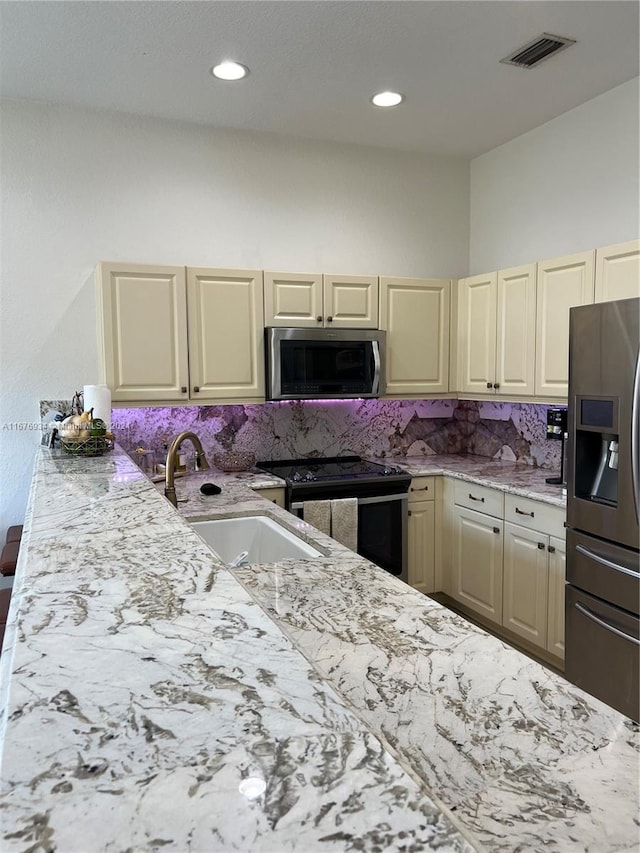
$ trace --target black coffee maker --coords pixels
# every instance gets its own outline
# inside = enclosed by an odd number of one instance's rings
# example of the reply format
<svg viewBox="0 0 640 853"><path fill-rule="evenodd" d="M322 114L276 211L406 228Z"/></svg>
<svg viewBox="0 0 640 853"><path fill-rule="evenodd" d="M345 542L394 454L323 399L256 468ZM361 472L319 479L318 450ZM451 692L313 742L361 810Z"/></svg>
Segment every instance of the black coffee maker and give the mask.
<svg viewBox="0 0 640 853"><path fill-rule="evenodd" d="M561 408L549 408L547 411L547 431L546 436L548 440L561 440L561 464L559 476L546 478L546 483L556 485L566 485L565 478L565 441L567 437L567 409Z"/></svg>

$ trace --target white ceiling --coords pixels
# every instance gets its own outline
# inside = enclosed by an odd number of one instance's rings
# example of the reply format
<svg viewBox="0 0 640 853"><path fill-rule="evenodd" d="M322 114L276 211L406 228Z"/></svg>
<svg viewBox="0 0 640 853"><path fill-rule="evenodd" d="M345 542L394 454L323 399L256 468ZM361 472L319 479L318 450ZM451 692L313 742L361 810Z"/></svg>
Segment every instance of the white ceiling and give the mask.
<svg viewBox="0 0 640 853"><path fill-rule="evenodd" d="M0 91L4 97L34 99L233 128L273 132L307 138L364 144L473 158L632 78L639 74L639 5L637 0L384 0L283 0L187 0L158 2L107 0L68 2L64 0L0 0ZM502 58L544 32L575 38L578 43L529 71L499 63ZM233 58L252 69L248 78L235 84L216 81L208 69L223 58ZM398 109L380 110L368 103L372 94L383 89L399 90L407 99Z"/></svg>

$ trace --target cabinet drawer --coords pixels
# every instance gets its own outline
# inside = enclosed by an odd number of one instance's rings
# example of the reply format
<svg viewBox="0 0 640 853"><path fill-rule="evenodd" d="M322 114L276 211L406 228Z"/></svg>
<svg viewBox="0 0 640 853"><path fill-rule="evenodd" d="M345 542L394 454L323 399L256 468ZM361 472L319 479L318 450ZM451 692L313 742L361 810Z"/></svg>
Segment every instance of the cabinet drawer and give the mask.
<svg viewBox="0 0 640 853"><path fill-rule="evenodd" d="M563 539L565 538L565 529L564 525L566 514L563 509L542 502L515 496L511 494L505 494L505 521L511 522L530 529Z"/></svg>
<svg viewBox="0 0 640 853"><path fill-rule="evenodd" d="M421 476L412 478L409 490L409 502L430 500L434 500L435 496L435 477L431 476Z"/></svg>
<svg viewBox="0 0 640 853"><path fill-rule="evenodd" d="M502 519L504 510L504 496L502 492L491 488L464 481L456 481L454 485L454 500L456 504Z"/></svg>

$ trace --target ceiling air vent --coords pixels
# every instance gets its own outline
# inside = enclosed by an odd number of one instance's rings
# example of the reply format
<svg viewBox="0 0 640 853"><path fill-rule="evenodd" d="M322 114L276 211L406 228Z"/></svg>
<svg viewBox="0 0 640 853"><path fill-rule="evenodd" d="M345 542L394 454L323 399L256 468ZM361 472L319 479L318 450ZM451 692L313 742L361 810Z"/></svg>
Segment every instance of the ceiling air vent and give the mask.
<svg viewBox="0 0 640 853"><path fill-rule="evenodd" d="M574 39L567 38L547 33L543 33L541 36L530 42L517 50L505 58L500 61L505 64L514 65L525 68L533 68L552 55L575 43Z"/></svg>

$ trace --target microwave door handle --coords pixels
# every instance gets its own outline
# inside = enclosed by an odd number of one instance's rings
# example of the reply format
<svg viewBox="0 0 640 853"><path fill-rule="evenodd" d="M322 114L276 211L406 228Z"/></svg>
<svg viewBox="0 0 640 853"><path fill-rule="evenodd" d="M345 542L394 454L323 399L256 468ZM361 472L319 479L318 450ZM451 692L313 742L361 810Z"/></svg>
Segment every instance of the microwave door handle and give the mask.
<svg viewBox="0 0 640 853"><path fill-rule="evenodd" d="M376 394L379 393L380 379L380 362L379 341L372 341L372 353L374 364L374 379L372 393Z"/></svg>
<svg viewBox="0 0 640 853"><path fill-rule="evenodd" d="M640 522L640 422L640 351L636 360L636 365L633 392L632 411L631 419L632 423L631 428L631 460L633 493L636 515L639 525Z"/></svg>

